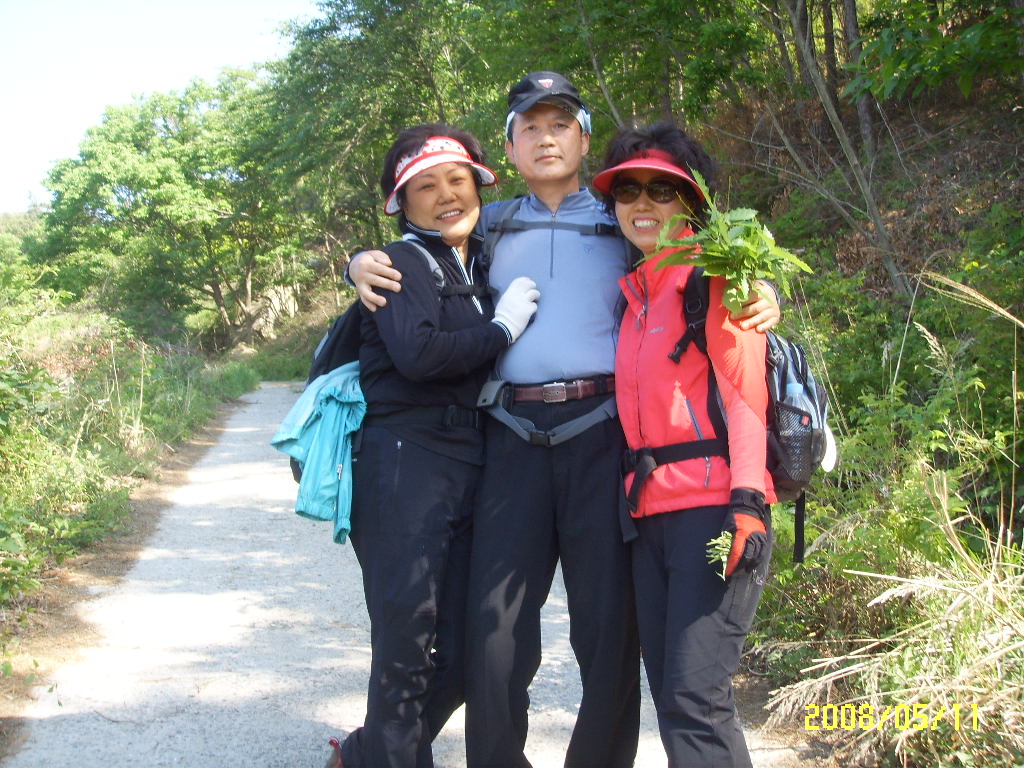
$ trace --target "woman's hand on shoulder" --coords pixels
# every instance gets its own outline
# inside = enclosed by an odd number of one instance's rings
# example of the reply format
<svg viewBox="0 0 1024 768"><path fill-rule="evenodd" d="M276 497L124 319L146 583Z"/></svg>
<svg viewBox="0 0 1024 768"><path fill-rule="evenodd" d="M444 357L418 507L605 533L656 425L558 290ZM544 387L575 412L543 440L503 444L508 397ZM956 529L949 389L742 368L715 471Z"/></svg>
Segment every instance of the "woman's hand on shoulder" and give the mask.
<svg viewBox="0 0 1024 768"><path fill-rule="evenodd" d="M755 287L739 312L730 313L731 319L738 322L739 326L744 330L753 329L762 333L776 326L782 317L777 296L773 288L763 281L759 280L755 282Z"/></svg>
<svg viewBox="0 0 1024 768"><path fill-rule="evenodd" d="M387 299L372 289L377 288L397 293L401 290L402 273L392 267L391 259L385 252L378 250L360 251L353 256L348 267L349 278L356 287L358 296L363 305L372 312L387 305Z"/></svg>

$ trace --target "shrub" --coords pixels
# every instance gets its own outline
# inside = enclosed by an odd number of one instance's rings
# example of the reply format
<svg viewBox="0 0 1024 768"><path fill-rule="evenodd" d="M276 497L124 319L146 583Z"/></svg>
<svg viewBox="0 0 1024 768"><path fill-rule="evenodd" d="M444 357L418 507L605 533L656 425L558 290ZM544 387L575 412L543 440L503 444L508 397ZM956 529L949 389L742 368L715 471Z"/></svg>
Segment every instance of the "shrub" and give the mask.
<svg viewBox="0 0 1024 768"><path fill-rule="evenodd" d="M147 345L108 317L81 309L61 310L47 300L0 330L0 501L0 605L34 588L39 570L122 528L129 521L129 494L135 477L147 475L157 462L163 445L186 437L211 418L218 403L252 389L258 381L255 371L241 363L209 361L181 347Z"/></svg>
<svg viewBox="0 0 1024 768"><path fill-rule="evenodd" d="M958 339L941 340L919 323L912 333L923 349L912 392L903 380L895 380L887 392L865 392L856 405L845 409L845 433L840 442L841 468L815 491L812 526L816 534L805 567L777 562L777 577L766 591L755 657L773 663L793 680L775 693L773 719L779 722L808 707L846 711L863 718L900 717L883 727L834 729L841 751L854 759L892 757L907 766L980 766L1018 764L1024 757L1024 741L1019 726L1024 715L1024 551L1021 547L1014 455L1021 436L1014 427L1020 393L1012 393L1003 413L989 414L989 425L1010 422L1011 428L985 431L983 397L991 388ZM1022 321L978 293L938 274L926 274L926 281L989 315L986 332L993 334L1000 318L1024 329ZM1016 365L1011 358L1011 380L1016 381ZM969 316L959 302L961 320ZM892 586L879 592L879 581Z"/></svg>

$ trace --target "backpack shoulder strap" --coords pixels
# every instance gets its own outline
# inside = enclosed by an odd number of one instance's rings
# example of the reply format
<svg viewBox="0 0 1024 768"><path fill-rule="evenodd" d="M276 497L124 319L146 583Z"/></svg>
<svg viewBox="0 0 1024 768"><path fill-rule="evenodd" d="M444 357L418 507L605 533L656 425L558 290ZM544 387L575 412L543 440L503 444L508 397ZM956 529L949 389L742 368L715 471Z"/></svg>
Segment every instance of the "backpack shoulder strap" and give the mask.
<svg viewBox="0 0 1024 768"><path fill-rule="evenodd" d="M487 294L487 286L481 283L459 284L452 284L447 282L444 277L443 271L436 259L422 243L419 239L412 235L406 234L403 240L418 249L425 260L428 268L434 278L440 298L467 295L477 297L481 297Z"/></svg>
<svg viewBox="0 0 1024 768"><path fill-rule="evenodd" d="M706 324L709 302L709 278L705 275L702 267L694 267L684 287L683 300L683 311L686 329L677 342L672 352L667 356L678 364L690 343L695 343L703 354L707 356Z"/></svg>
<svg viewBox="0 0 1024 768"><path fill-rule="evenodd" d="M485 233L480 263L485 270L489 269L498 240L507 232L524 231L538 229L556 229L573 231L588 235L622 237L622 232L618 225L604 222L594 222L589 224L559 221L522 221L515 218L526 198L524 195L502 203L501 214L489 224Z"/></svg>
<svg viewBox="0 0 1024 768"><path fill-rule="evenodd" d="M484 240L481 253L478 259L481 266L485 272L489 270L497 242L504 233L510 227L526 196L519 196L512 199L498 203L501 207L500 214L496 219L489 224L484 234Z"/></svg>
<svg viewBox="0 0 1024 768"><path fill-rule="evenodd" d="M506 222L500 222L490 227L488 231L497 231L499 225L501 233L513 231L523 231L537 229L556 229L574 231L584 234L603 236L621 236L621 229L616 225L603 222L597 222L586 224L582 223L558 221L529 221L511 220Z"/></svg>
<svg viewBox="0 0 1024 768"><path fill-rule="evenodd" d="M682 356L692 342L704 356L708 357L706 334L706 325L710 295L709 278L704 272L704 268L697 266L692 270L684 287L682 307L686 328L683 334L676 343L674 348L668 357L678 364ZM713 366L709 360L707 366L708 392L706 405L708 417L714 428L716 435L727 440L728 428ZM730 457L727 450L724 455L728 463Z"/></svg>
<svg viewBox="0 0 1024 768"><path fill-rule="evenodd" d="M460 296L471 296L479 298L488 294L488 289L483 283L472 283L470 284L446 284L442 289L440 293L441 297Z"/></svg>
<svg viewBox="0 0 1024 768"><path fill-rule="evenodd" d="M417 249L423 257L426 263L428 270L434 279L439 295L443 296L445 289L446 283L442 269L436 259L416 236L411 234L405 234L401 240Z"/></svg>

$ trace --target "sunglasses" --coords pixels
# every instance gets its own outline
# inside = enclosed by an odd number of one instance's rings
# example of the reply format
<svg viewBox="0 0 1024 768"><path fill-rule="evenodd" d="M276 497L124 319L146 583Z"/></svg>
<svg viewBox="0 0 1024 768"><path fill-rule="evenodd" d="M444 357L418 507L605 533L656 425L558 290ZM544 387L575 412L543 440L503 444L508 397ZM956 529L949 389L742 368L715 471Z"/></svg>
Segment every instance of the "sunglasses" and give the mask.
<svg viewBox="0 0 1024 768"><path fill-rule="evenodd" d="M635 180L626 178L615 182L611 189L611 194L614 200L619 203L631 203L636 201L640 196L642 192L646 192L649 198L656 203L668 203L680 198L680 185L667 178L657 178L645 184Z"/></svg>

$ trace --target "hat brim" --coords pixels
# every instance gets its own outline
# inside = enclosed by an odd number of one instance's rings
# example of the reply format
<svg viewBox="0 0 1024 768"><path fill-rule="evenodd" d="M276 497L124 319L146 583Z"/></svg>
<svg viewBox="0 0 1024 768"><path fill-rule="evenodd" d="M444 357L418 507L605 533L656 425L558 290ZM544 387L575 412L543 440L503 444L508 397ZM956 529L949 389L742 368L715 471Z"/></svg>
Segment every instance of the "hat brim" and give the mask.
<svg viewBox="0 0 1024 768"><path fill-rule="evenodd" d="M581 101L565 94L540 93L523 94L516 98L509 107L509 112L524 113L540 103L552 104L574 115L583 105Z"/></svg>
<svg viewBox="0 0 1024 768"><path fill-rule="evenodd" d="M401 205L398 199L398 192L403 186L420 173L441 164L453 162L470 167L482 186L489 186L497 183L497 177L494 171L481 164L467 161L466 157L455 153L433 153L410 164L403 172L394 189L389 195L385 203L385 214L390 215L396 215L401 209Z"/></svg>
<svg viewBox="0 0 1024 768"><path fill-rule="evenodd" d="M685 170L676 165L654 157L641 157L628 160L601 172L593 179L593 187L603 195L609 195L616 177L622 172L633 169L661 171L669 175L682 179L690 185L700 199L705 199L703 194L693 177Z"/></svg>

